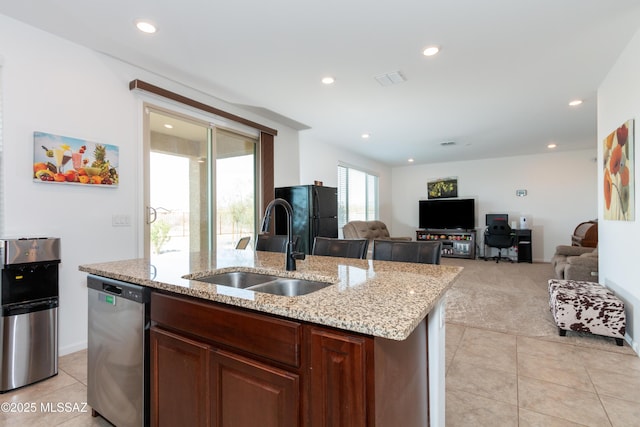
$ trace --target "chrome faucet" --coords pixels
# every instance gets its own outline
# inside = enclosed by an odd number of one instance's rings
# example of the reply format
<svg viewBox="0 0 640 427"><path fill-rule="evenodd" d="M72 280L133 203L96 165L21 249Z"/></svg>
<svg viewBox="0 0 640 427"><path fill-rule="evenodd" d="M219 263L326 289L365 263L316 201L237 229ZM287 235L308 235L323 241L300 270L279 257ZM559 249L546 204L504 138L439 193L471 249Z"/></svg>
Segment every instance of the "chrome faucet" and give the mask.
<svg viewBox="0 0 640 427"><path fill-rule="evenodd" d="M267 205L261 228L261 232L268 232L272 210L275 205L279 205L284 208L287 216L287 239L285 264L287 271L296 271L296 259L305 260L305 254L301 252L294 252L293 249L294 245L292 228L293 218L293 213L291 205L285 200L280 198L276 198Z"/></svg>

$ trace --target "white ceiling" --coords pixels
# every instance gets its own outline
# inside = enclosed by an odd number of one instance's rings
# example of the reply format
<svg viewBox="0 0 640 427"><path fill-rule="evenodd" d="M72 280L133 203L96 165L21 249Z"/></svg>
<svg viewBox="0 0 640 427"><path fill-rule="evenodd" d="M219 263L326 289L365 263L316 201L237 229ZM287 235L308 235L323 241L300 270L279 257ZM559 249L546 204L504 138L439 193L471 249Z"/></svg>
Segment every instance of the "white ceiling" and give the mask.
<svg viewBox="0 0 640 427"><path fill-rule="evenodd" d="M497 0L397 0L387 3L368 0L235 0L231 1L179 0L112 0L108 1L66 0L0 0L0 13L172 79L232 103L249 107L269 117L284 117L315 142L341 146L392 166L407 164L407 158L415 158L415 164L445 161L543 153L549 141L559 144L557 150L595 149L596 145L596 90L620 53L640 27L640 0L543 0L529 1ZM408 81L392 86L381 87L374 76L400 70ZM140 34L132 24L138 17L152 20L159 29L155 35ZM431 43L441 47L441 54L427 59L421 51ZM320 79L329 74L337 80L332 86L321 85ZM568 107L568 101L577 98L585 100L580 107ZM365 131L372 135L366 142L360 137ZM440 146L445 141L456 141L455 146Z"/></svg>

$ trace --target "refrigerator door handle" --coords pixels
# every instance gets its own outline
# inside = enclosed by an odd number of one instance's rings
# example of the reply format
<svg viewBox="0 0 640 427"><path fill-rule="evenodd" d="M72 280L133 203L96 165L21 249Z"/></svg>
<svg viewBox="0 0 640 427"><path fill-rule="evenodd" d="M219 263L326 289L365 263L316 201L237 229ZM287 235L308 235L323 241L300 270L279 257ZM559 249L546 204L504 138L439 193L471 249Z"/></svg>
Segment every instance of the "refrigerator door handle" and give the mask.
<svg viewBox="0 0 640 427"><path fill-rule="evenodd" d="M313 188L313 192L312 203L313 204L312 209L312 217L314 218L318 218L319 216L319 204L318 200L319 196L318 192L316 188Z"/></svg>

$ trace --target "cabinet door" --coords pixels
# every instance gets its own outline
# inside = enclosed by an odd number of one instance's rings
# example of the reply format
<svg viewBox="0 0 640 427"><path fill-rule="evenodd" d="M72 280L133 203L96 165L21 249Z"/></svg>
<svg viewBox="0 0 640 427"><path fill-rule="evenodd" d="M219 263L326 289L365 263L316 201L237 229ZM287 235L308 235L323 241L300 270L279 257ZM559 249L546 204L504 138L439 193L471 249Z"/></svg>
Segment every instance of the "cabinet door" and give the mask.
<svg viewBox="0 0 640 427"><path fill-rule="evenodd" d="M211 359L212 412L214 421L213 425L220 427L232 426L237 427L291 427L299 425L300 415L300 383L298 375L222 350L214 350Z"/></svg>
<svg viewBox="0 0 640 427"><path fill-rule="evenodd" d="M150 389L151 421L152 426L206 426L210 425L209 398L209 362L210 346L172 333L153 326L150 332L150 357L151 382Z"/></svg>
<svg viewBox="0 0 640 427"><path fill-rule="evenodd" d="M345 335L317 328L310 328L310 359L309 422L310 426L365 426L367 422L367 375L366 368L367 342L365 338L349 335Z"/></svg>

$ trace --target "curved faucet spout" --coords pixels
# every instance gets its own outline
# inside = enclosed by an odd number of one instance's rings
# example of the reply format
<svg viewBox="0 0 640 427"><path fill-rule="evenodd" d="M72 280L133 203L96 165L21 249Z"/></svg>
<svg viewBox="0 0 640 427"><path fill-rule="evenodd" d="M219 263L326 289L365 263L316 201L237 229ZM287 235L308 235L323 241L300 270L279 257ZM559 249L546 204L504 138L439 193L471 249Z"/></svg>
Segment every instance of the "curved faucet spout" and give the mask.
<svg viewBox="0 0 640 427"><path fill-rule="evenodd" d="M292 229L293 231L293 211L291 205L285 200L280 198L276 198L267 205L261 228L261 232L268 232L270 223L271 212L276 205L282 206L285 210L287 218L287 237L288 239L286 249L286 271L296 271L296 259L305 259L304 253L294 252L293 249L294 245Z"/></svg>

